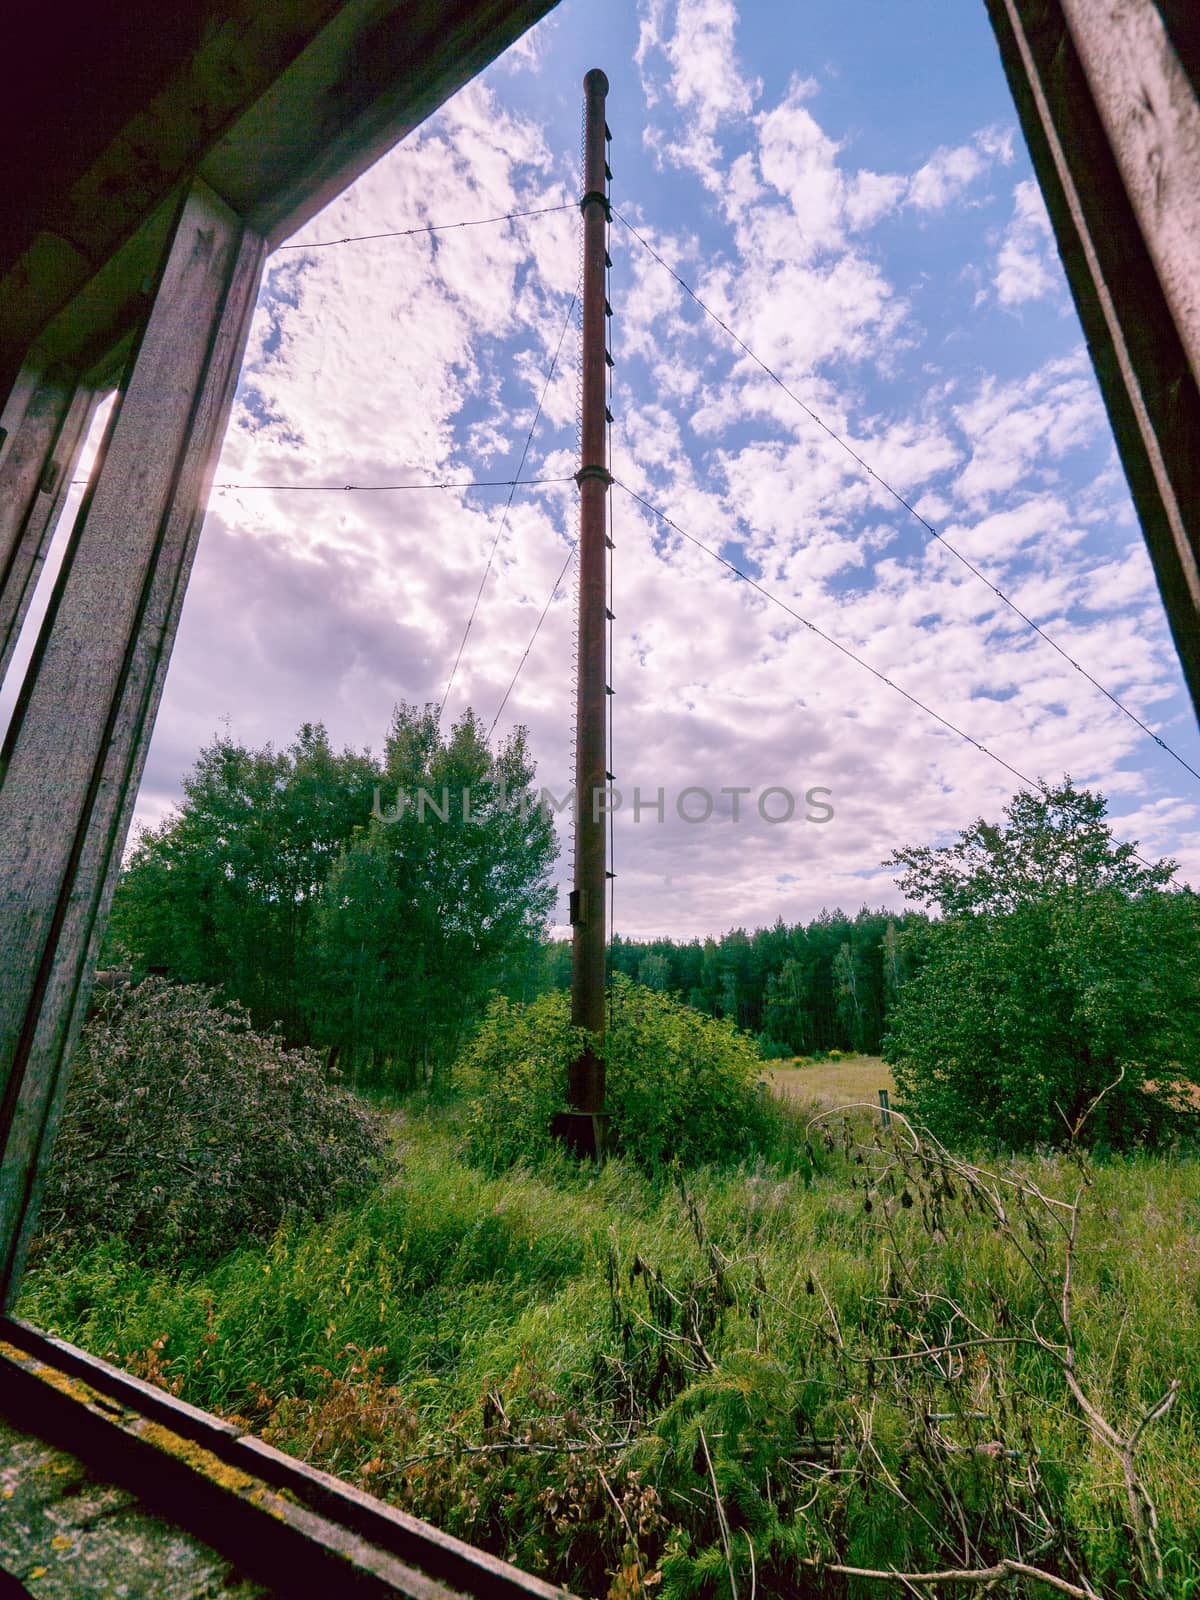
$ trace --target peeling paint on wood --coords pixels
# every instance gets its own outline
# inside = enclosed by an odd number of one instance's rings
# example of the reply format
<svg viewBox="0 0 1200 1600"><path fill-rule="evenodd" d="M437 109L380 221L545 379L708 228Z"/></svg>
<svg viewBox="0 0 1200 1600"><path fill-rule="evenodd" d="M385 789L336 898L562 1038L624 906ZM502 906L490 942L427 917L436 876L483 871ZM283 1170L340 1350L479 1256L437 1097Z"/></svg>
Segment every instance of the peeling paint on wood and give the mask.
<svg viewBox="0 0 1200 1600"><path fill-rule="evenodd" d="M73 1600L103 1596L107 1600L137 1600L152 1595L158 1600L259 1600L271 1592L241 1577L226 1559L176 1526L146 1511L132 1494L92 1474L76 1458L18 1431L0 1418L0 1567L22 1583L34 1600Z"/></svg>

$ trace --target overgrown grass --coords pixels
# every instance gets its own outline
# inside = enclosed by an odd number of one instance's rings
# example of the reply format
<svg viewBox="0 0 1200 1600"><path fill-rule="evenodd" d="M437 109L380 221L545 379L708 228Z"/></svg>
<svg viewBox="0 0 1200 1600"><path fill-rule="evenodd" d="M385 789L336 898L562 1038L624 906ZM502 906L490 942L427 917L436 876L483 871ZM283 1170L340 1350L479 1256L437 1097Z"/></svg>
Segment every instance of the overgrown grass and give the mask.
<svg viewBox="0 0 1200 1600"><path fill-rule="evenodd" d="M873 1180L871 1161L840 1126L787 1167L764 1165L656 1183L619 1160L596 1175L555 1159L492 1177L463 1162L460 1117L453 1107L400 1119L393 1175L329 1222L241 1248L209 1270L158 1272L131 1258L118 1240L71 1257L45 1257L27 1282L20 1314L211 1409L243 1418L275 1440L585 1595L730 1596L773 1596L901 1593L895 1582L848 1578L810 1562L918 1570L960 1565L963 1530L946 1524L937 1478L949 1475L974 1521L965 1536L983 1564L1007 1553L1032 1557L1036 1505L1049 1507L1053 1528L1037 1561L1070 1583L1085 1575L1105 1598L1149 1593L1133 1544L1119 1462L1085 1425L1054 1359L1032 1342L991 1344L913 1362L888 1357L951 1340L972 1321L1000 1340L1034 1323L1052 1337L1040 1274L1054 1276L1056 1241L1022 1250L955 1186L947 1196L921 1174ZM1072 1297L1078 1383L1116 1430L1124 1432L1178 1378L1177 1404L1139 1440L1138 1470L1156 1506L1169 1595L1200 1596L1200 1339L1200 1160L1135 1157L1096 1167L1084 1199ZM1080 1176L1064 1157L1027 1158L1016 1169L1051 1195L1072 1199ZM1010 1576L994 1593L1049 1595L1039 1582Z"/></svg>
<svg viewBox="0 0 1200 1600"><path fill-rule="evenodd" d="M879 1090L884 1089L894 1096L895 1086L890 1067L879 1056L853 1055L838 1060L810 1061L804 1058L766 1062L762 1071L775 1090L803 1103L816 1102L826 1106L840 1106L855 1102L877 1104Z"/></svg>

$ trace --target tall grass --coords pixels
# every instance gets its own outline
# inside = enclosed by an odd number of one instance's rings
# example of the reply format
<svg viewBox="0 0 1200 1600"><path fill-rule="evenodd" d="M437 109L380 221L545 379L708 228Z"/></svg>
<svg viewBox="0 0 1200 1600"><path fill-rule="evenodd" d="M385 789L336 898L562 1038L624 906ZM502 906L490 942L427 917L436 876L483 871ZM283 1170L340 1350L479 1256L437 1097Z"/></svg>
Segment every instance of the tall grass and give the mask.
<svg viewBox="0 0 1200 1600"><path fill-rule="evenodd" d="M840 1060L764 1062L763 1074L775 1091L806 1104L811 1101L834 1106L856 1102L877 1103L880 1088L895 1095L895 1085L891 1069L880 1057L857 1055Z"/></svg>
<svg viewBox="0 0 1200 1600"><path fill-rule="evenodd" d="M956 1473L958 1503L972 1508L981 1561L1021 1534L1021 1474L1033 1475L1056 1524L1046 1568L1112 1597L1145 1593L1116 1461L1080 1418L1054 1361L1030 1343L973 1348L956 1361L886 1364L905 1340L953 1336L959 1315L998 1333L1045 1320L1044 1290L1022 1253L962 1197L883 1204L849 1137L799 1146L797 1159L656 1183L619 1160L595 1175L558 1159L491 1177L464 1163L454 1110L404 1120L391 1176L329 1222L243 1247L209 1270L158 1272L132 1258L117 1239L80 1255L44 1258L26 1286L20 1314L213 1410L242 1417L275 1439L585 1594L703 1596L757 1595L898 1594L895 1584L842 1576L810 1562L917 1570L946 1566L962 1530L942 1528L917 1405L950 1416L936 1470ZM1083 1202L1073 1293L1078 1380L1094 1405L1122 1431L1177 1378L1179 1401L1140 1441L1139 1472L1156 1506L1170 1594L1200 1597L1200 1268L1200 1159L1136 1156L1096 1167ZM1016 1166L1047 1193L1072 1198L1079 1175L1063 1158L1045 1155ZM1050 1593L1035 1581L1015 1578L996 1593ZM898 1260L915 1283L897 1286Z"/></svg>

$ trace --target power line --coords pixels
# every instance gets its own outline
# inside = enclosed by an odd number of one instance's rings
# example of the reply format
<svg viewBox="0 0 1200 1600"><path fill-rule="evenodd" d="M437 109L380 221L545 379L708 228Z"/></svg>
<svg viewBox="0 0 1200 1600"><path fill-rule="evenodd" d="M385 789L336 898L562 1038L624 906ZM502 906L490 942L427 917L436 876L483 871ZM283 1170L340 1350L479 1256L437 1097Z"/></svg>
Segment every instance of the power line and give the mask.
<svg viewBox="0 0 1200 1600"><path fill-rule="evenodd" d="M528 643L502 699L488 731L487 740L490 741L504 709L520 674L530 654L537 637L565 576L576 553L578 542L577 538L571 545L563 565L557 577L550 595L536 623Z"/></svg>
<svg viewBox="0 0 1200 1600"><path fill-rule="evenodd" d="M287 244L277 247L280 252L286 250L323 249L350 243L405 237L463 228L480 226L577 209L574 201L562 204L520 211L484 218L437 224L431 223L405 229L305 243Z"/></svg>
<svg viewBox="0 0 1200 1600"><path fill-rule="evenodd" d="M893 689L958 737L973 745L1025 784L1036 783L933 709L889 678L849 648L828 634L713 548L686 531L666 513L618 479L613 482L639 504L685 539L723 566L738 579L746 583L768 601L829 643L884 684Z"/></svg>
<svg viewBox="0 0 1200 1600"><path fill-rule="evenodd" d="M942 726L978 750L1024 784L1036 789L1039 781L1031 778L876 668L849 648L823 630L716 550L685 530L666 513L618 479L614 479L614 484L666 525L724 567L738 579L747 584L769 602L783 611L904 698ZM1145 866L1149 867L1153 864L1136 851L1134 857Z"/></svg>
<svg viewBox="0 0 1200 1600"><path fill-rule="evenodd" d="M872 468L863 457L792 389L697 293L665 260L633 225L614 207L613 214L710 319L718 325L751 360L834 442L847 454L935 539L1071 666L1165 752L1172 757L1192 776L1200 782L1200 772L1077 661L1039 624L1030 617L964 554L929 522L902 493Z"/></svg>
<svg viewBox="0 0 1200 1600"><path fill-rule="evenodd" d="M575 482L572 475L521 480L517 478L498 480L437 480L388 484L299 484L225 483L213 485L214 491L331 492L358 492L371 493L416 490L438 490L531 487ZM73 480L74 483L83 483L88 480Z"/></svg>
<svg viewBox="0 0 1200 1600"><path fill-rule="evenodd" d="M526 460L558 362L562 347L575 307L577 295L573 293L523 447L500 524L491 544L487 560L438 712L439 718L444 710L470 633L498 546L505 531L521 472Z"/></svg>

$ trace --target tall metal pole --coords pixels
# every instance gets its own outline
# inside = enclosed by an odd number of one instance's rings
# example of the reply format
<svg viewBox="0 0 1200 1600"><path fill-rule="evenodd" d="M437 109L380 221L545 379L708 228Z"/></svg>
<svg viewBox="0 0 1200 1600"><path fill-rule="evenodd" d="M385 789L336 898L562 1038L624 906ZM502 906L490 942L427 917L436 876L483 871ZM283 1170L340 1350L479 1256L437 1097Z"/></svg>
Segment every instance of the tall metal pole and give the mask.
<svg viewBox="0 0 1200 1600"><path fill-rule="evenodd" d="M607 306L605 284L609 214L605 105L609 84L604 72L593 68L585 77L585 147L583 180L582 387L581 465L576 476L580 495L580 551L574 888L571 896L572 950L572 1021L602 1041L605 1027L605 931L607 792L606 710L607 537L605 523L608 490L612 480L607 461ZM590 1048L569 1065L567 1114L559 1120L559 1134L581 1154L597 1157L603 1154L605 1086L603 1060Z"/></svg>

